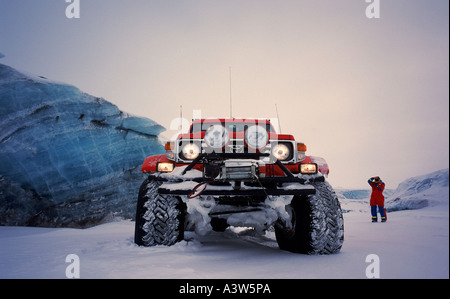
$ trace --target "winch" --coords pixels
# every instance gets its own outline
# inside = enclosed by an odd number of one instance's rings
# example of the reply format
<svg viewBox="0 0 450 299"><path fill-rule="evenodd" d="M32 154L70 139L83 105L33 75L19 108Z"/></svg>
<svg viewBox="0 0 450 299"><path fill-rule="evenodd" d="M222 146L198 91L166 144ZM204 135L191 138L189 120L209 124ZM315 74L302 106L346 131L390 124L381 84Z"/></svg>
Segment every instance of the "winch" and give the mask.
<svg viewBox="0 0 450 299"><path fill-rule="evenodd" d="M252 181L259 178L259 166L256 161L246 160L226 160L222 166L220 174L220 179L227 180L250 180Z"/></svg>

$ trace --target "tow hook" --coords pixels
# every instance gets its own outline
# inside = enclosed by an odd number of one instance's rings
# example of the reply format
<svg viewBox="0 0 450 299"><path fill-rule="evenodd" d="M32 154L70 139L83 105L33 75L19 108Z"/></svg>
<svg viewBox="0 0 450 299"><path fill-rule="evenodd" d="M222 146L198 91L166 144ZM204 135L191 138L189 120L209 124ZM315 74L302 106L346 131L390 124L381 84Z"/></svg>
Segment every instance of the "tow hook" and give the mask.
<svg viewBox="0 0 450 299"><path fill-rule="evenodd" d="M200 183L194 187L192 192L188 195L188 198L191 199L195 198L201 195L206 189L208 185L207 182L204 182Z"/></svg>

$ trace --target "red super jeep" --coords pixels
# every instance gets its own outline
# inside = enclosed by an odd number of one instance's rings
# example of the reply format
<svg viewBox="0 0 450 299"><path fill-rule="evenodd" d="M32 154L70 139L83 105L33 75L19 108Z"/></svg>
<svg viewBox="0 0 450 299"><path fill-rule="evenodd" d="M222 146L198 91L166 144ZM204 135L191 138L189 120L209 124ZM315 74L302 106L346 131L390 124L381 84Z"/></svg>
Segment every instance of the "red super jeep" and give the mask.
<svg viewBox="0 0 450 299"><path fill-rule="evenodd" d="M306 155L306 145L296 141L292 135L277 134L269 120L249 119L232 119L205 119L193 121L188 133L179 135L175 141L168 142L165 146L166 154L147 157L143 163L142 170L148 176L140 188L138 198L135 231L135 243L144 246L165 245L169 246L184 239L184 230L195 230L199 235L209 230L224 231L228 226L243 227L251 227L261 232L273 227L278 245L281 249L293 252L309 254L331 254L339 252L344 240L343 219L339 201L333 189L324 178L330 172L324 159Z"/></svg>

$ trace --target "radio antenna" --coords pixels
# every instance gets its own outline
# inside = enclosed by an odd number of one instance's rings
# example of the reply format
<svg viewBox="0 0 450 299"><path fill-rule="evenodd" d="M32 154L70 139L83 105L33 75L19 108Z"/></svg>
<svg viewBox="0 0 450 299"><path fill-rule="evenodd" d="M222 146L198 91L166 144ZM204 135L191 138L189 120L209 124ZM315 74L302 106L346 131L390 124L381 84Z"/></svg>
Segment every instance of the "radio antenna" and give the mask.
<svg viewBox="0 0 450 299"><path fill-rule="evenodd" d="M182 111L182 105L180 105L180 120L179 129L181 132L181 134L183 130L183 126Z"/></svg>
<svg viewBox="0 0 450 299"><path fill-rule="evenodd" d="M275 104L277 116L279 128L279 132L280 134L282 133L281 128L281 124L278 112L277 104Z"/></svg>
<svg viewBox="0 0 450 299"><path fill-rule="evenodd" d="M230 89L229 93L230 99L230 118L233 118L232 113L232 74L231 65L229 68L229 81Z"/></svg>

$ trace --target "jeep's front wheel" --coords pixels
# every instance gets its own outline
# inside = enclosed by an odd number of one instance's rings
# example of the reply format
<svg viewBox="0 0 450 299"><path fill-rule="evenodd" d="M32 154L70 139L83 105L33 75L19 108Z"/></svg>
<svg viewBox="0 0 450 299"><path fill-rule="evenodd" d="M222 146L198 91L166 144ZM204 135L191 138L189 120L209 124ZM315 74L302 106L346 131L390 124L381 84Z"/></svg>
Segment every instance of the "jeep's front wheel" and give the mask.
<svg viewBox="0 0 450 299"><path fill-rule="evenodd" d="M291 222L289 227L281 222L277 223L275 226L276 239L280 249L297 253L310 254L334 254L339 252L342 246L344 238L344 226L342 213L339 201L334 191L327 181L312 183L316 190L316 194L311 196L294 196L290 205L286 206L286 211L290 214Z"/></svg>
<svg viewBox="0 0 450 299"><path fill-rule="evenodd" d="M135 230L135 241L136 245L149 246L163 245L170 246L184 239L184 226L186 209L186 205L178 197L167 195L162 195L158 193L158 189L161 183L149 177L142 184L139 191L136 215Z"/></svg>

